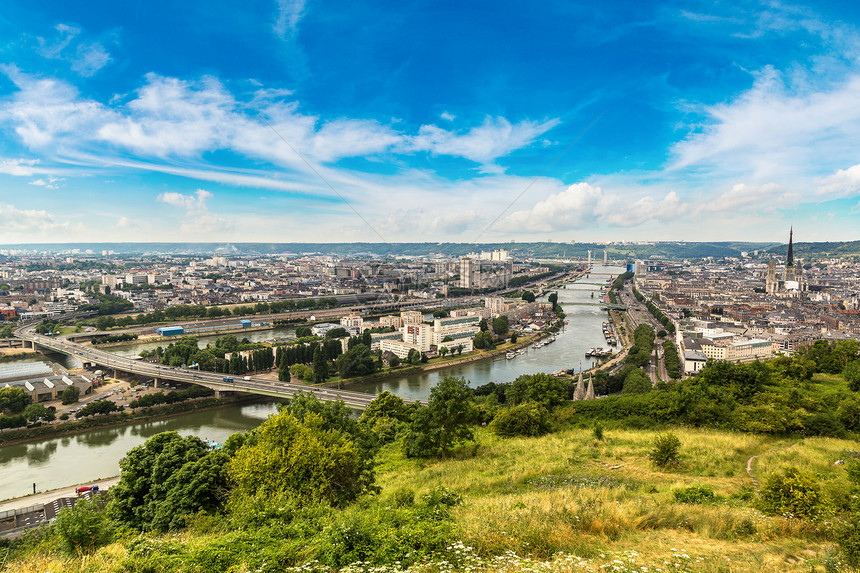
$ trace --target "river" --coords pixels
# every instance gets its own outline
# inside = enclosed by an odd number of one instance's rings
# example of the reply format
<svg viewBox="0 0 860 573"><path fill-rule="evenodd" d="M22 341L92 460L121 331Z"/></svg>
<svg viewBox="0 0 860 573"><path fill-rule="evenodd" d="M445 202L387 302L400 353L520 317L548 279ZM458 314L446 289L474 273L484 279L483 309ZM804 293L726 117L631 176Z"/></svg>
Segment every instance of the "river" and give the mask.
<svg viewBox="0 0 860 573"><path fill-rule="evenodd" d="M135 424L118 428L92 430L71 436L47 439L0 448L0 499L22 496L32 492L32 483L41 491L72 485L119 474L119 460L131 449L145 442L150 437L162 431L176 431L183 435L194 435L223 442L230 434L254 428L276 410L276 402L268 402L186 414L156 421ZM599 286L573 283L557 291L569 323L553 343L538 349L529 348L527 353L510 360L481 361L422 374L391 379L357 388L362 391L376 393L387 390L409 400L426 399L433 385L444 376L463 376L475 387L491 381L502 382L510 381L521 375L570 368L577 370L590 366L590 361L583 356L590 347L605 346L601 325L608 315L597 306ZM265 331L249 332L243 335L254 342L294 335L294 328L288 327ZM111 349L118 354L135 356L143 349L153 349L164 342L135 344ZM605 275L579 281L583 283L606 283ZM595 267L594 272L620 272L624 269ZM71 359L62 363L68 368L81 367ZM201 338L201 344L214 343L215 336Z"/></svg>

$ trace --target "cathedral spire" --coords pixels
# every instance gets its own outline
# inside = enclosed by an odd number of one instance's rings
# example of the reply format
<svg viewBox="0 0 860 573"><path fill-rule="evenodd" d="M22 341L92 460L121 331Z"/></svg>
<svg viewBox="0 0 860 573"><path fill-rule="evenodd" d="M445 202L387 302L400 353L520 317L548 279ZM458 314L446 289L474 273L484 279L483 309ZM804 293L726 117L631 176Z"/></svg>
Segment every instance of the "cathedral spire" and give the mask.
<svg viewBox="0 0 860 573"><path fill-rule="evenodd" d="M790 237L788 247L787 259L786 264L787 267L794 267L793 248L793 225L790 230Z"/></svg>

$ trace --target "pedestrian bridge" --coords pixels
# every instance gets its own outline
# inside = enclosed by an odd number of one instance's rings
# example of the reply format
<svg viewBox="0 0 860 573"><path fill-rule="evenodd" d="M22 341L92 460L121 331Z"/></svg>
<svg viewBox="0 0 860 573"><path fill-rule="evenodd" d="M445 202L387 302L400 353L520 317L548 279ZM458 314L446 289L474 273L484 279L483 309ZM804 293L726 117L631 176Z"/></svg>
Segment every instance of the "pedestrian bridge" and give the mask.
<svg viewBox="0 0 860 573"><path fill-rule="evenodd" d="M35 348L40 347L56 352L74 356L84 362L94 363L116 374L123 373L152 378L158 386L165 381L174 381L204 386L215 390L217 396L229 393L238 392L281 398L290 398L300 393L309 393L324 401L342 401L351 408L364 409L376 398L375 394L294 384L286 382L275 382L247 376L234 376L216 373L172 367L149 363L117 355L72 342L64 338L57 338L36 334L34 325L19 328L15 335L24 340L26 346Z"/></svg>

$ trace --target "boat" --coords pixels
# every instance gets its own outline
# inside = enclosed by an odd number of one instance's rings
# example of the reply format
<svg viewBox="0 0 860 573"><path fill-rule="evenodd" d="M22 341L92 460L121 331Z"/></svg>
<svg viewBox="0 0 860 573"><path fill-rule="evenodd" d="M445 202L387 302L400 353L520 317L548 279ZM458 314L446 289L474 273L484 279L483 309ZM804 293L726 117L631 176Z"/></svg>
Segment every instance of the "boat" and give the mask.
<svg viewBox="0 0 860 573"><path fill-rule="evenodd" d="M505 356L507 360L511 360L511 359L515 358L516 354L517 353L511 352L507 352Z"/></svg>

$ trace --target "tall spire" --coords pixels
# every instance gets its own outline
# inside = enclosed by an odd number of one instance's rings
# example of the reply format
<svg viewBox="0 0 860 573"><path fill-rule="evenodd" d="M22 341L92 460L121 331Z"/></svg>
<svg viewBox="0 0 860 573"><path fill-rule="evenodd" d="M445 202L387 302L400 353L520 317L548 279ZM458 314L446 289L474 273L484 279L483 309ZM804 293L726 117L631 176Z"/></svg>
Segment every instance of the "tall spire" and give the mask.
<svg viewBox="0 0 860 573"><path fill-rule="evenodd" d="M786 266L789 267L794 267L793 250L793 225L790 229L790 237L788 246L788 250Z"/></svg>

